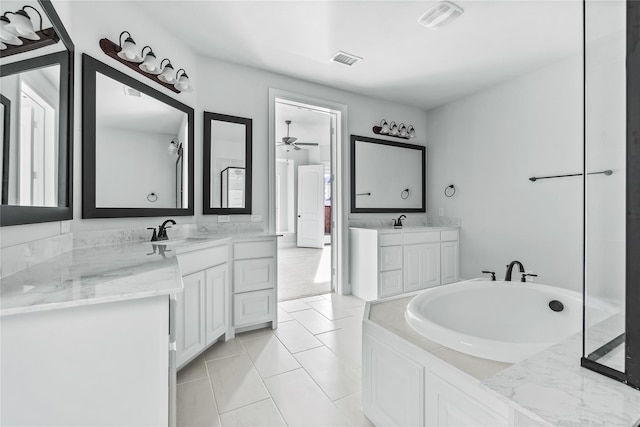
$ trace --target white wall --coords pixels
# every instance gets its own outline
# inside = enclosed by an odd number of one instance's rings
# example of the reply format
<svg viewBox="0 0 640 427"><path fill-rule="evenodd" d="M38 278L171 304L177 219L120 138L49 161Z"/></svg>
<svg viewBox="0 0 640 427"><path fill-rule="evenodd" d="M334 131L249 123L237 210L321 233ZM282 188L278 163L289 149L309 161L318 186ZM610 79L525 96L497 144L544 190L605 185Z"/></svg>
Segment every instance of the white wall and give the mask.
<svg viewBox="0 0 640 427"><path fill-rule="evenodd" d="M582 179L578 177L530 182L529 177L582 172L582 66L580 58L576 57L541 69L428 112L428 157L428 211L436 216L438 208L444 208L444 215L461 218L461 275L466 278L480 277L482 270L495 270L499 278L504 278L506 264L513 260L521 260L526 268L538 274L537 282L580 290L582 277ZM444 190L450 183L456 186L456 194L450 198L445 197Z"/></svg>

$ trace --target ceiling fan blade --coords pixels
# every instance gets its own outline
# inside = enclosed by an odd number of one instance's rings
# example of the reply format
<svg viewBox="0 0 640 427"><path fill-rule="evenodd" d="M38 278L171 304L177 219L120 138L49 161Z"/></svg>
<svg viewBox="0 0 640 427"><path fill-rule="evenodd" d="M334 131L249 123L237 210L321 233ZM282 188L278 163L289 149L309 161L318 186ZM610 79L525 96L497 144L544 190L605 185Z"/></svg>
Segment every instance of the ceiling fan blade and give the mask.
<svg viewBox="0 0 640 427"><path fill-rule="evenodd" d="M298 151L303 149L294 144L292 144L292 148L293 146L294 150Z"/></svg>
<svg viewBox="0 0 640 427"><path fill-rule="evenodd" d="M320 144L316 143L299 142L298 142L294 145L300 145L313 146L317 146Z"/></svg>
<svg viewBox="0 0 640 427"><path fill-rule="evenodd" d="M294 137L283 137L282 140L285 144L290 144L296 141L298 139Z"/></svg>

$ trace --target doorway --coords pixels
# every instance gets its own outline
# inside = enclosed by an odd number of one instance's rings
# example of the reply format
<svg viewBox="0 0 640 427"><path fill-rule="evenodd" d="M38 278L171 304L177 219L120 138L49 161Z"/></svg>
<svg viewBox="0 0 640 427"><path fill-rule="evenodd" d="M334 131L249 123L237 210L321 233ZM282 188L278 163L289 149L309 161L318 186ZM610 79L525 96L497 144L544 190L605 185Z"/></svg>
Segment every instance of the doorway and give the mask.
<svg viewBox="0 0 640 427"><path fill-rule="evenodd" d="M273 144L270 150L273 159L270 192L273 216L272 230L279 235L278 254L278 300L285 300L341 291L341 283L339 279L340 247L341 238L338 224L342 224L339 162L342 156L339 152L344 106L335 106L322 100L314 100L293 94L271 92L271 132Z"/></svg>

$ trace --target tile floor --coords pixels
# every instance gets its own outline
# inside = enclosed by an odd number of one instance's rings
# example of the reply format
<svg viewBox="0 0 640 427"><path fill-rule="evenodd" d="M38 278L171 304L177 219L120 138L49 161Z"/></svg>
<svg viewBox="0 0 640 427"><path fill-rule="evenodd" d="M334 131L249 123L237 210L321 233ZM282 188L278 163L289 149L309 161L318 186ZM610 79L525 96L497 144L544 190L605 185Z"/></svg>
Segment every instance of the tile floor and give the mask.
<svg viewBox="0 0 640 427"><path fill-rule="evenodd" d="M361 411L361 323L365 302L355 297L327 294L318 296L279 302L279 327L275 330L263 329L240 334L233 340L215 344L199 357L178 372L177 401L177 423L178 427L241 426L323 426L373 426Z"/></svg>
<svg viewBox="0 0 640 427"><path fill-rule="evenodd" d="M313 295L325 294L331 292L331 245L325 245L323 249L290 247L278 248L278 297L280 301L295 299Z"/></svg>

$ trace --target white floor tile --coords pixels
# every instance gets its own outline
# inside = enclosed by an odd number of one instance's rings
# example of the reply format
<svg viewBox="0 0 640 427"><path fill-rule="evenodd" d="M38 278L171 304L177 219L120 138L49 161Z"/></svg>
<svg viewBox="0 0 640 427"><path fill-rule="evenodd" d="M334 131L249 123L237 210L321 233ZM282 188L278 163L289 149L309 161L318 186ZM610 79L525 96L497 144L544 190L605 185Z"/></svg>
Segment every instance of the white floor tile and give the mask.
<svg viewBox="0 0 640 427"><path fill-rule="evenodd" d="M262 337L270 336L274 334L273 333L271 328L267 327L268 328L262 328L251 331L240 333L235 337L244 343L244 341Z"/></svg>
<svg viewBox="0 0 640 427"><path fill-rule="evenodd" d="M349 426L347 420L343 418L336 406L330 401L316 384L303 369L300 369L265 379L265 383L273 399L288 426L317 426L321 427L340 426Z"/></svg>
<svg viewBox="0 0 640 427"><path fill-rule="evenodd" d="M292 300L288 301L283 301L278 303L278 306L284 310L289 313L302 310L306 310L310 308L306 303L302 302L299 300Z"/></svg>
<svg viewBox="0 0 640 427"><path fill-rule="evenodd" d="M209 361L236 355L243 354L245 351L239 339L235 338L225 342L218 342L214 344L208 349L204 353L204 357L205 361Z"/></svg>
<svg viewBox="0 0 640 427"><path fill-rule="evenodd" d="M334 403L338 408L341 413L349 422L354 427L374 427L374 425L362 412L361 393L357 393L339 400Z"/></svg>
<svg viewBox="0 0 640 427"><path fill-rule="evenodd" d="M338 327L331 321L316 311L311 309L298 311L289 314L310 332L315 335L316 334L338 329Z"/></svg>
<svg viewBox="0 0 640 427"><path fill-rule="evenodd" d="M321 334L319 334L315 337L318 339L353 369L359 371L361 370L362 346L362 339L357 330L346 328L328 332Z"/></svg>
<svg viewBox="0 0 640 427"><path fill-rule="evenodd" d="M349 317L363 313L361 307L355 306L340 306L330 301L324 300L326 301L313 301L305 304L317 311L328 319L330 320L334 320L346 317Z"/></svg>
<svg viewBox="0 0 640 427"><path fill-rule="evenodd" d="M278 307L278 323L289 321L294 319L293 318L289 313L282 308L280 307Z"/></svg>
<svg viewBox="0 0 640 427"><path fill-rule="evenodd" d="M318 295L309 297L301 298L298 300L305 303L315 301L323 301L324 299L323 295L326 295L324 294L322 295Z"/></svg>
<svg viewBox="0 0 640 427"><path fill-rule="evenodd" d="M317 339L299 323L296 320L280 324L278 328L273 332L287 348L291 353L295 353L317 347L322 346L322 342Z"/></svg>
<svg viewBox="0 0 640 427"><path fill-rule="evenodd" d="M177 372L177 383L179 384L195 380L200 378L207 377L207 372L204 357L200 356L192 361L182 368Z"/></svg>
<svg viewBox="0 0 640 427"><path fill-rule="evenodd" d="M300 366L297 361L275 335L271 334L270 336L244 341L243 344L248 354L252 360L256 369L262 378L265 378L293 370L298 369Z"/></svg>
<svg viewBox="0 0 640 427"><path fill-rule="evenodd" d="M295 354L295 357L305 370L314 380L328 397L332 402L358 392L361 390L361 385L360 374L354 370L346 363L342 361L330 350L327 347L324 346L301 352Z"/></svg>
<svg viewBox="0 0 640 427"><path fill-rule="evenodd" d="M216 404L209 379L205 377L193 381L178 385L176 390L176 411L177 425L181 427L218 427L221 425L217 411Z"/></svg>
<svg viewBox="0 0 640 427"><path fill-rule="evenodd" d="M248 355L243 354L207 362L207 367L220 414L266 399L269 395L263 384Z"/></svg>
<svg viewBox="0 0 640 427"><path fill-rule="evenodd" d="M266 399L223 414L220 416L222 427L287 427L272 399Z"/></svg>

